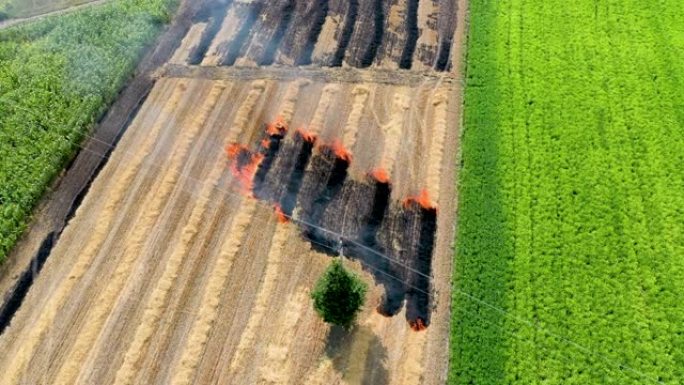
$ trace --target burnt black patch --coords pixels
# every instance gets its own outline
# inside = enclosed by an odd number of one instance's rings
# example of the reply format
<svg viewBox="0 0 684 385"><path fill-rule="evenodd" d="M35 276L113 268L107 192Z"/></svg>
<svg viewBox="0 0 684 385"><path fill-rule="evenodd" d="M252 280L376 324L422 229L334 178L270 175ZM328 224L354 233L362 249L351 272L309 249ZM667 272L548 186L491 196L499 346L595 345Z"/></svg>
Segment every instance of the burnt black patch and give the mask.
<svg viewBox="0 0 684 385"><path fill-rule="evenodd" d="M343 28L339 39L339 43L335 53L333 56L330 66L337 67L342 65L347 48L351 40L358 14L359 4L359 0L350 0Z"/></svg>
<svg viewBox="0 0 684 385"><path fill-rule="evenodd" d="M313 7L314 13L313 22L308 34L306 44L302 53L295 63L297 65L308 65L312 63L312 54L321 32L327 16L329 12L329 0L318 0L316 5Z"/></svg>
<svg viewBox="0 0 684 385"><path fill-rule="evenodd" d="M295 139L298 143L299 151L296 156L296 161L287 182L284 193L280 199L280 205L283 211L286 215L291 216L297 201L297 196L302 185L302 182L305 174L305 170L308 164L312 154L314 144L313 141L307 141L303 136L298 133L295 134Z"/></svg>
<svg viewBox="0 0 684 385"><path fill-rule="evenodd" d="M260 198L264 197L263 193L264 183L269 172L272 168L281 146L281 142L284 137L282 134L275 134L273 135L269 135L264 141L261 147L261 152L264 156L262 161L260 163L254 178L254 192L255 196Z"/></svg>
<svg viewBox="0 0 684 385"><path fill-rule="evenodd" d="M257 18L261 13L263 7L263 3L256 2L249 6L248 7L245 15L244 15L242 24L240 28L228 47L225 56L220 60L220 65L225 66L233 66L238 57L244 54L246 42L248 41Z"/></svg>
<svg viewBox="0 0 684 385"><path fill-rule="evenodd" d="M324 145L314 148L315 139L306 137L298 131L290 138L266 137L270 142L266 149L261 145L264 158L255 177L255 197L280 206L282 211L301 227L303 238L309 242L314 250L333 256L341 255L360 262L361 266L373 276L376 283L383 286L385 292L376 310L386 316L395 316L406 303L406 319L414 330L421 330L430 324L432 256L435 242L437 209L421 206L419 200L411 199L401 202L392 202L392 184L369 177L355 178L349 175L350 161L338 156L332 148ZM235 158L237 165L250 160L252 156L243 156L240 151Z"/></svg>
<svg viewBox="0 0 684 385"><path fill-rule="evenodd" d="M373 31L373 38L363 55L359 64L359 68L365 68L371 66L377 54L377 52L382 43L385 26L384 27L385 20L383 0L374 0L374 8Z"/></svg>
<svg viewBox="0 0 684 385"><path fill-rule="evenodd" d="M347 171L349 164L347 160L337 157L331 149L327 147L322 147L319 155L314 158L311 166L310 179L319 179L319 175L324 175L325 184L320 184L312 180L306 186L312 185L315 187L305 192L307 199L302 200L303 233L305 238L320 246L324 247L335 253L339 253L339 242L335 242L324 229L322 225L322 220L332 200L341 192L344 183L347 177Z"/></svg>
<svg viewBox="0 0 684 385"><path fill-rule="evenodd" d="M194 22L207 22L208 24L202 35L198 46L193 49L187 62L192 65L200 64L206 54L211 43L220 29L228 9L233 0L217 0L219 1L207 2L194 18Z"/></svg>
<svg viewBox="0 0 684 385"><path fill-rule="evenodd" d="M436 63L435 64L435 69L438 71L445 71L450 70L450 53L452 42L451 38L445 38L441 43Z"/></svg>
<svg viewBox="0 0 684 385"><path fill-rule="evenodd" d="M259 65L271 65L274 61L276 52L285 34L287 29L291 22L296 5L296 1L292 0L289 0L281 10L280 14L281 14L280 20L273 36L271 40L266 47L265 51L260 61Z"/></svg>
<svg viewBox="0 0 684 385"><path fill-rule="evenodd" d="M413 271L426 273L425 275L416 273L411 274L410 286L407 292L407 308L406 315L408 322L420 328L420 322L424 326L428 326L430 322L429 316L430 300L429 296L430 288L430 280L428 277L432 271L432 256L435 240L437 213L435 209L420 207L414 204L415 210L418 210L420 214L420 233L417 245L414 247L417 252L413 262Z"/></svg>
<svg viewBox="0 0 684 385"><path fill-rule="evenodd" d="M408 0L406 20L406 29L407 39L402 54L399 65L400 69L410 69L412 65L412 61L416 47L417 41L419 36L418 23L418 16L419 0Z"/></svg>
<svg viewBox="0 0 684 385"><path fill-rule="evenodd" d="M11 321L14 315L21 305L33 282L35 277L38 275L47 259L59 235L52 231L46 236L28 268L22 273L14 287L9 294L0 308L0 334L2 334Z"/></svg>

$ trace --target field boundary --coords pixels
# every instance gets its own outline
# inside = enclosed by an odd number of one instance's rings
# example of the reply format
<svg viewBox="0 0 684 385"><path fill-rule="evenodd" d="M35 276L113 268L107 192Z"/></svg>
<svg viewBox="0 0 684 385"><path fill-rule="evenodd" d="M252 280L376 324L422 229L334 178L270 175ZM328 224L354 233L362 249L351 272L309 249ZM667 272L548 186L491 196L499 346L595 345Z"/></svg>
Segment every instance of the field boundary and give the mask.
<svg viewBox="0 0 684 385"><path fill-rule="evenodd" d="M41 201L36 207L32 218L25 232L0 267L0 319L11 319L11 314L6 314L12 309L12 302L17 300L17 296L24 297L16 290L22 290L20 280L28 274L34 276L38 274L42 254L50 252L43 247L49 238L51 244L55 244L71 216L77 209L93 181L107 162L110 154L134 117L139 107L143 103L156 81L156 71L169 59L192 24L192 17L205 1L193 2L182 1L171 24L165 29L153 44L148 54L143 57L135 71L135 75L122 90L114 103L86 139L72 161L52 184Z"/></svg>
<svg viewBox="0 0 684 385"><path fill-rule="evenodd" d="M220 67L170 64L165 66L160 76L183 78L218 80L251 80L266 79L282 81L294 80L304 78L314 81L329 83L370 83L400 86L417 86L425 82L436 82L440 81L445 84L461 83L459 78L455 73L428 71L421 72L406 70L371 68L362 69L350 67L282 67L278 66L262 67L244 67L224 66Z"/></svg>

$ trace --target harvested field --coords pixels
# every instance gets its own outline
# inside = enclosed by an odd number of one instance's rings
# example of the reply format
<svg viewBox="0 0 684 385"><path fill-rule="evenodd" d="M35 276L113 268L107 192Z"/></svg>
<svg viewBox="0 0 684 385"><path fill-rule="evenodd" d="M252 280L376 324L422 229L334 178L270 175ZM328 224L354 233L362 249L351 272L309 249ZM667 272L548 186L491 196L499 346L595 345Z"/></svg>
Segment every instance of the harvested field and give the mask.
<svg viewBox="0 0 684 385"><path fill-rule="evenodd" d="M243 81L162 78L157 85L55 247L51 258L1 341L8 353L0 363L9 383L85 383L98 382L135 383L188 383L242 378L245 384L271 380L275 383L293 383L304 374L325 371L320 375L343 380L348 376L385 376L390 382L409 370L404 348L424 352L411 358L419 368L433 367L430 349L445 349L445 344L427 344L440 327L415 334L409 326L428 325L448 310L447 294L437 299L429 293L441 285L409 270L433 276L433 267L449 266L450 248L438 248L422 262L415 257L420 251L411 247L434 237L435 210L401 201L421 192L432 173L429 162L437 162L444 182L429 191L437 197L441 187L449 189L454 177L452 158L428 138L438 133L454 147L454 137L423 117L432 115L444 93L458 99L453 85L432 78L410 94L404 86L344 83L328 84L307 80L282 81L266 79ZM352 258L350 264L375 284L356 331L337 336L314 315L306 292L336 252ZM389 185L368 177L369 173L399 156L402 168L386 166ZM227 158L224 147L232 144L249 153L244 164ZM376 360L380 350L386 357L383 366L370 370L358 359ZM273 208L278 203L295 218L283 221ZM342 249L322 246L339 239L327 231L343 234ZM392 261L360 248L374 245ZM446 102L449 120L456 120L456 106ZM447 225L435 236L450 238L453 229ZM277 141L266 132L278 119ZM302 151L309 151L308 162L295 164ZM260 165L249 168L259 150L263 154ZM334 173L344 172L344 181L335 187ZM434 228L420 231L427 215ZM270 153L261 142L270 138L269 146L280 146ZM406 283L399 286L382 271ZM344 145L347 152L344 159L337 155ZM288 342L279 330L292 334ZM299 181L292 181L299 167ZM415 378L404 383L421 383Z"/></svg>
<svg viewBox="0 0 684 385"><path fill-rule="evenodd" d="M200 27L208 23L209 27L203 30L201 38L203 50L186 54L184 61L189 64L236 66L297 65L372 67L446 71L452 68L451 46L456 28L457 9L454 1L440 0L320 0L304 1L282 0L256 0L250 1L225 0L211 2L196 20Z"/></svg>
<svg viewBox="0 0 684 385"><path fill-rule="evenodd" d="M198 14L145 101L62 233L56 235L48 259L1 337L0 384L178 384L209 383L248 384L442 384L446 381L454 227L456 164L461 93L455 73L434 71L441 32L434 32L434 53L418 71L397 70L424 52L425 40L407 33L402 17L412 17L408 30L429 24L420 15L443 15L436 10L450 8L432 1L432 14L409 2L358 1L363 21L349 22L341 1L267 2L255 1L216 1ZM334 256L339 256L371 286L366 303L353 330L343 331L323 323L313 309L309 291ZM317 53L326 52L318 35L339 39L340 31L324 32L332 12L343 12L339 28L349 28L343 68L329 68ZM354 52L366 37L377 38L371 68L360 70L365 53ZM366 11L382 7L383 19ZM234 21L255 23L249 29Z"/></svg>

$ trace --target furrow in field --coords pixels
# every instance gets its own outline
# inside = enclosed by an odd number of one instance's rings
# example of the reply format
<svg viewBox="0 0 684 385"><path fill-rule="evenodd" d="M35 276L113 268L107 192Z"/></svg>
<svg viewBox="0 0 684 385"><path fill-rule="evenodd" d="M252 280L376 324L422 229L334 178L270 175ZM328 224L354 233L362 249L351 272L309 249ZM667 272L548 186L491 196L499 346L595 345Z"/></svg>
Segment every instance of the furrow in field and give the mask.
<svg viewBox="0 0 684 385"><path fill-rule="evenodd" d="M272 242L267 259L267 267L262 279L262 284L259 290L248 321L241 337L234 356L230 364L229 372L234 374L242 368L249 357L249 351L257 337L258 331L267 312L269 301L277 284L281 265L283 262L283 250L287 241L291 235L291 226L287 224L278 224L273 237Z"/></svg>
<svg viewBox="0 0 684 385"><path fill-rule="evenodd" d="M219 65L221 60L226 54L231 43L240 29L241 25L241 19L239 10L244 9L244 7L236 6L231 7L223 21L222 25L219 31L212 41L211 45L208 49L207 54L202 61L200 65L209 66L214 66Z"/></svg>
<svg viewBox="0 0 684 385"><path fill-rule="evenodd" d="M187 64L191 54L197 47L208 24L206 23L198 23L193 25L183 39L181 43L168 63L175 64Z"/></svg>
<svg viewBox="0 0 684 385"><path fill-rule="evenodd" d="M263 385L267 385L286 384L290 378L291 360L289 349L293 342L295 337L295 333L293 333L302 316L304 307L307 302L307 292L303 290L299 290L288 300L283 308L284 313L280 319L280 326L275 334L276 340L268 345L265 356L265 360L260 371L258 384Z"/></svg>
<svg viewBox="0 0 684 385"><path fill-rule="evenodd" d="M55 321L58 311L66 300L73 288L89 267L94 257L105 239L111 224L119 212L118 208L128 190L130 184L136 175L147 155L152 151L165 120L160 119L158 124L153 125L150 129L150 134L140 146L141 150L134 155L129 164L114 179L118 181L108 193L105 206L101 209L99 218L87 242L82 248L79 256L69 273L67 277L55 291L38 319L22 341L19 349L12 358L7 368L4 377L9 385L19 383L29 361L37 346L41 341L45 333ZM181 82L162 109L161 116L171 114L178 104L187 86Z"/></svg>
<svg viewBox="0 0 684 385"><path fill-rule="evenodd" d="M299 93L301 88L306 86L312 83L308 80L297 80L290 83L287 88L281 104L280 109L279 115L287 125L291 124L294 113L298 99Z"/></svg>
<svg viewBox="0 0 684 385"><path fill-rule="evenodd" d="M80 371L82 364L90 351L119 295L144 247L149 238L148 236L156 224L169 197L176 186L187 155L195 139L215 105L225 85L219 83L212 88L205 103L191 121L189 127L184 130L179 143L175 143L175 150L156 191L148 193L143 207L145 211L137 222L131 238L123 241L126 246L120 261L117 265L108 285L95 303L94 307L89 310L84 329L82 329L65 362L56 376L55 384L66 385L73 384Z"/></svg>
<svg viewBox="0 0 684 385"><path fill-rule="evenodd" d="M242 18L242 22L240 28L234 36L234 37L226 49L226 52L222 59L219 61L219 65L231 66L235 64L238 59L243 55L249 44L254 30L255 30L255 24L260 16L264 6L262 2L251 2L246 4L247 10L244 12L246 13Z"/></svg>
<svg viewBox="0 0 684 385"><path fill-rule="evenodd" d="M190 330L178 364L173 375L171 383L175 385L191 384L201 357L211 329L217 317L221 293L224 287L234 260L244 241L246 230L254 215L257 205L257 201L247 197L243 202L232 223L226 239L222 245L220 253L203 292L198 313Z"/></svg>
<svg viewBox="0 0 684 385"><path fill-rule="evenodd" d="M331 66L341 66L347 53L347 49L352 39L359 12L359 0L349 0L344 19L344 24L337 37L338 44L329 64Z"/></svg>
<svg viewBox="0 0 684 385"><path fill-rule="evenodd" d="M251 83L251 88L244 102L240 106L236 114L233 122L228 132L226 143L234 143L238 142L240 136L246 128L247 124L252 118L251 114L257 102L262 95L266 86L266 82L263 80L256 80Z"/></svg>
<svg viewBox="0 0 684 385"><path fill-rule="evenodd" d="M399 61L399 67L403 69L410 69L412 64L413 58L416 48L417 42L419 35L418 22L419 0L407 0L407 5L405 18L406 18L405 24L406 32L405 43Z"/></svg>
<svg viewBox="0 0 684 385"><path fill-rule="evenodd" d="M200 230L203 219L211 201L211 196L219 184L221 176L225 174L225 170L222 159L216 159L206 180L202 182L202 189L199 193L196 204L193 208L188 221L181 231L180 237L165 265L163 272L158 280L146 305L141 321L137 327L132 341L125 354L122 366L116 373L115 384L131 384L140 368L141 360L146 351L148 342L157 329L158 324L165 310L169 294L179 274L181 266Z"/></svg>
<svg viewBox="0 0 684 385"><path fill-rule="evenodd" d="M391 107L388 121L381 126L384 137L385 144L383 149L382 156L377 173L378 180L387 180L392 174L402 138L403 127L407 110L409 109L410 105L409 103L410 99L407 94L407 89L397 91L394 96Z"/></svg>
<svg viewBox="0 0 684 385"><path fill-rule="evenodd" d="M137 327L132 341L125 354L123 363L116 375L115 384L131 384L140 368L140 362L147 349L146 344L153 335L164 312L169 294L176 281L183 262L202 225L202 221L209 205L211 196L225 170L222 166L223 162L219 161L214 164L211 172L200 193L196 205L193 209L187 224L185 225L160 278L157 282L147 303L140 323Z"/></svg>
<svg viewBox="0 0 684 385"><path fill-rule="evenodd" d="M196 96L197 91L206 96L208 90L199 82L190 82L187 91L170 115L157 117L165 122L161 124L163 133L158 140L152 153L147 156L142 167L138 171L133 181L129 184L127 193L120 206L108 233L87 271L72 290L59 312L55 321L45 339L36 349L34 356L29 363L29 367L44 367L48 368L39 379L35 378L38 372L27 373L25 380L34 383L43 383L54 379L74 345L88 315L88 310L95 306L95 302L110 282L102 277L109 277L115 270L120 258L110 258L110 256L121 256L126 246L119 240L127 238L141 215L147 192L158 186L160 166L168 162L173 153L173 145L182 135L181 127L183 122L189 123L188 112L201 107ZM57 254L55 258L74 260L79 257L79 245L86 243L90 232L86 230L81 232L79 240L72 245L67 253ZM87 216L98 217L89 210ZM138 127L145 127L144 123L138 122ZM156 108L161 108L165 104L161 103ZM129 156L133 156L133 151L128 151ZM155 120L148 125L158 124Z"/></svg>
<svg viewBox="0 0 684 385"><path fill-rule="evenodd" d="M309 125L306 130L310 135L318 136L322 131L328 111L332 103L334 97L340 89L339 85L329 84L324 87L318 104Z"/></svg>
<svg viewBox="0 0 684 385"><path fill-rule="evenodd" d="M343 2L338 0L330 0L328 6L328 11L325 17L319 33L318 32L317 40L312 48L311 58L311 62L319 64L329 64L330 60L335 53L338 45L337 35L340 28L344 21L344 13L345 11Z"/></svg>
<svg viewBox="0 0 684 385"><path fill-rule="evenodd" d="M433 130L431 135L432 141L428 155L426 183L424 187L428 190L431 201L435 203L439 202L439 191L441 183L442 163L444 152L444 143L446 134L448 115L448 98L446 90L440 90L434 97L432 103L434 108L433 117Z"/></svg>
<svg viewBox="0 0 684 385"><path fill-rule="evenodd" d="M363 115L370 92L370 90L367 86L359 85L352 90L353 100L351 111L343 130L343 138L342 140L344 147L352 151L357 139L359 125Z"/></svg>
<svg viewBox="0 0 684 385"><path fill-rule="evenodd" d="M439 4L434 0L420 0L418 3L417 26L418 30L418 37L415 46L415 51L412 60L411 68L417 70L427 70L431 68L436 53L439 36L437 30L437 23L439 12Z"/></svg>

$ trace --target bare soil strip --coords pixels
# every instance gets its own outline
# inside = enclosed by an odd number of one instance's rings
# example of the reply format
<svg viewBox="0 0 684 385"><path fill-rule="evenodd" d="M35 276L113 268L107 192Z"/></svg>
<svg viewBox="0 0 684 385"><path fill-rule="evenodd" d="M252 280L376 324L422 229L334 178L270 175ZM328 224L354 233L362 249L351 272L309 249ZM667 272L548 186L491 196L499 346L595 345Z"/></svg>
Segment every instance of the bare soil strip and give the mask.
<svg viewBox="0 0 684 385"><path fill-rule="evenodd" d="M207 27L208 23L199 23L193 25L188 32L188 33L183 39L179 47L169 61L169 63L180 65L186 65L193 50L197 48L200 42L202 35Z"/></svg>
<svg viewBox="0 0 684 385"><path fill-rule="evenodd" d="M184 77L196 79L198 78L216 80L244 80L267 79L287 81L302 78L315 81L324 82L374 83L375 84L402 85L415 87L425 82L436 82L440 80L446 83L458 83L458 78L455 74L445 73L407 71L372 68L361 70L354 68L298 68L276 67L256 68L234 67L215 67L167 65L163 72L164 76L173 77Z"/></svg>

